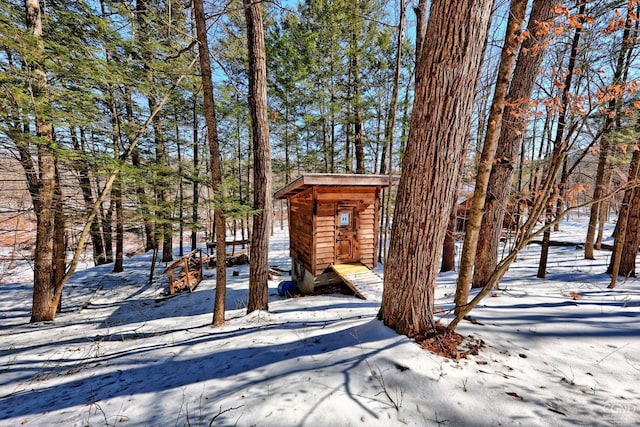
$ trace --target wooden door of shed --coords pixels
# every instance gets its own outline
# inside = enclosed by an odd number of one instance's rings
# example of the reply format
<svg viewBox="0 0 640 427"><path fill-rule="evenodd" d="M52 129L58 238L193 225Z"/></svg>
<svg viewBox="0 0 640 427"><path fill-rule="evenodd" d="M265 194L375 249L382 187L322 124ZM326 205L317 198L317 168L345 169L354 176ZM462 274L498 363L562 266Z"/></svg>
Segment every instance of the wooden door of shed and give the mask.
<svg viewBox="0 0 640 427"><path fill-rule="evenodd" d="M336 205L336 219L335 217L336 231L335 256L336 264L349 263L354 262L359 260L359 254L357 230L357 222L358 208L356 203L337 202Z"/></svg>

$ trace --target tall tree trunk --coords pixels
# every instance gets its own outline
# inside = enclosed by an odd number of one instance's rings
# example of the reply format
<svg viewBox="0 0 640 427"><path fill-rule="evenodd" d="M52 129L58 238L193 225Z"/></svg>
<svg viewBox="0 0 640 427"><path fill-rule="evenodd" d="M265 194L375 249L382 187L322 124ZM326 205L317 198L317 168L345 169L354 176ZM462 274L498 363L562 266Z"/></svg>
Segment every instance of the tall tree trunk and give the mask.
<svg viewBox="0 0 640 427"><path fill-rule="evenodd" d="M422 52L422 48L425 36L427 24L426 12L427 0L419 0L418 5L414 7L414 11L416 16L416 44L415 59L415 63L418 64L420 59L420 53Z"/></svg>
<svg viewBox="0 0 640 427"><path fill-rule="evenodd" d="M620 259L620 264L618 270L618 275L626 277L637 277L636 270L636 259L640 244L640 188L637 187L633 189L631 198L629 202L629 210L624 243ZM635 156L640 157L640 152L634 152ZM609 273L613 273L613 266L609 265L611 270Z"/></svg>
<svg viewBox="0 0 640 427"><path fill-rule="evenodd" d="M488 183L498 144L508 88L511 82L517 51L520 44L519 38L526 11L528 0L512 0L509 13L504 44L502 51L492 103L490 110L484 144L478 165L476 180L469 218L467 222L465 236L458 275L455 300L456 309L466 304L472 277L480 228L483 215Z"/></svg>
<svg viewBox="0 0 640 427"><path fill-rule="evenodd" d="M457 222L457 197L453 202L453 205L449 217L445 238L443 243L441 265L440 271L443 272L455 271L455 237ZM455 187L459 188L459 184Z"/></svg>
<svg viewBox="0 0 640 427"><path fill-rule="evenodd" d="M159 169L156 186L156 196L159 210L158 214L161 223L158 227L158 237L160 237L163 243L162 252L162 262L169 262L173 260L173 249L172 234L173 225L171 204L169 190L170 186L169 179L169 168L166 150L166 144L159 116L155 116L153 125L154 133L154 142L156 150L156 163ZM148 100L150 112L158 106L154 96L149 96Z"/></svg>
<svg viewBox="0 0 640 427"><path fill-rule="evenodd" d="M61 298L62 286L56 280L59 273L60 248L56 245L54 240L64 234L64 221L55 210L62 210L62 198L58 193L60 187L56 164L57 160L54 146L53 127L48 114L48 83L43 64L36 60L32 66L32 91L34 100L35 132L40 141L37 146L38 160L38 169L35 187L30 188L36 216L36 241L34 267L34 283L31 322L49 321L54 319ZM34 58L40 58L44 49L42 41L42 11L38 0L25 0L27 30L33 35L35 41Z"/></svg>
<svg viewBox="0 0 640 427"><path fill-rule="evenodd" d="M122 197L122 177L119 173L114 182L112 195L115 206L116 218L116 248L113 272L118 273L123 271L124 243L124 211ZM115 91L112 85L108 82L107 86L108 90L108 97L111 116L112 136L113 149L115 161L120 159L122 145L120 120L118 114ZM100 0L101 14L103 19L107 17L107 13L104 0ZM105 56L108 63L112 60L111 51L109 47L105 47ZM109 239L109 246L111 249L111 239Z"/></svg>
<svg viewBox="0 0 640 427"><path fill-rule="evenodd" d="M636 186L638 182L638 175L640 168L640 147L636 144L629 170L628 181L633 187L626 190L621 204L617 226L618 231L615 236L612 256L607 271L612 276L608 288L613 289L616 285L618 274L626 275L635 274L635 256L638 251L638 229L637 216L638 206L631 203L638 203L638 196L640 189ZM621 270L621 261L623 257L624 249L629 249L633 254L633 263L629 263L624 270ZM637 219L633 221L629 221L633 215ZM632 247L627 247L627 238Z"/></svg>
<svg viewBox="0 0 640 427"><path fill-rule="evenodd" d="M605 212L604 210L608 205L607 201L599 201L607 193L611 177L609 161L610 150L612 149L608 136L615 126L615 119L619 109L618 99L611 99L608 104L609 113L605 116L597 169L593 197L596 202L591 207L589 221L585 243L585 259L594 259L594 249L599 249L599 244L596 246L596 229L600 221L603 230ZM631 46L630 40L631 20L629 16L632 12L628 4L627 17L623 31L621 48L618 54L612 82L613 85L618 85L622 83L622 77L626 70L625 61L628 55L626 55ZM599 243L601 243L602 237L602 230L599 234Z"/></svg>
<svg viewBox="0 0 640 427"><path fill-rule="evenodd" d="M191 252L197 248L197 236L199 216L198 210L199 200L199 162L198 127L197 100L194 93L193 108L193 184L192 207L191 243Z"/></svg>
<svg viewBox="0 0 640 427"><path fill-rule="evenodd" d="M66 218L63 205L63 199L58 162L57 157L54 163L56 180L55 181L53 204L52 208L54 212L53 251L54 301L56 305L56 313L60 312L62 307L62 300L61 296L62 288L62 283L65 273L66 263L67 243L65 226ZM56 298L56 294L59 288L59 294Z"/></svg>
<svg viewBox="0 0 640 427"><path fill-rule="evenodd" d="M78 156L78 159L73 162L78 176L78 180L86 211L88 216L93 207L94 201L93 193L91 185L90 173L88 163L82 156ZM107 262L103 241L100 222L96 216L92 222L90 232L92 244L92 248L94 265L101 265ZM81 153L85 153L84 139L79 139L75 128L71 126L70 131L71 139L75 150Z"/></svg>
<svg viewBox="0 0 640 427"><path fill-rule="evenodd" d="M249 105L252 128L254 163L254 203L253 230L251 240L250 257L249 295L247 313L257 310L268 310L268 268L269 239L272 221L272 206L271 159L270 155L266 73L266 54L261 4L248 0L243 0L247 29L249 70Z"/></svg>
<svg viewBox="0 0 640 427"><path fill-rule="evenodd" d="M393 86L390 106L385 125L385 140L380 173L384 174L386 170L385 168L386 152L388 147L388 169L389 183L384 200L384 228L382 241L383 263L386 263L388 254L387 251L387 236L389 235L390 219L391 201L393 174L393 138L395 127L398 99L399 84L402 60L402 44L406 19L405 16L406 5L405 0L400 0L400 13L396 45L396 56Z"/></svg>
<svg viewBox="0 0 640 427"><path fill-rule="evenodd" d="M124 210L123 203L122 180L122 175L118 173L118 177L115 180L112 193L115 201L116 221L116 247L113 271L114 273L118 273L124 271L123 265L124 257Z"/></svg>
<svg viewBox="0 0 640 427"><path fill-rule="evenodd" d="M156 193L157 215L159 219L159 224L156 223L156 245L161 239L163 243L162 254L162 262L171 262L173 258L171 204L169 193L169 169L166 151L166 145L160 115L155 115L152 122L155 151L155 161L158 168L157 177L154 187ZM140 32L141 55L143 60L143 67L150 90L147 96L149 111L154 111L158 105L158 101L154 89L156 81L152 65L152 54L150 50L150 30L148 24L148 0L136 0L136 10Z"/></svg>
<svg viewBox="0 0 640 427"><path fill-rule="evenodd" d="M216 238L216 290L213 314L213 325L218 326L224 323L225 302L226 294L226 243L225 217L222 205L222 178L221 163L215 109L213 86L209 52L206 29L206 20L204 11L203 0L194 0L194 17L196 26L204 101L205 117L210 156L210 164L215 202L215 214L214 223Z"/></svg>
<svg viewBox="0 0 640 427"><path fill-rule="evenodd" d="M431 5L429 21L422 50L422 59L417 65L414 107L398 191L388 259L385 268L385 284L379 316L385 324L402 334L421 335L434 331L433 305L435 284L438 273L438 260L445 235L463 151L470 127L473 99L493 2L489 0L462 0L455 2L444 0L434 0Z"/></svg>
<svg viewBox="0 0 640 427"><path fill-rule="evenodd" d="M141 213L145 236L145 252L154 249L156 246L154 226L151 213L149 209L150 202L142 178L135 180L135 186ZM129 144L134 147L131 152L131 160L132 164L137 171L142 172L142 165L137 144L133 143L135 136L130 134L128 136ZM133 110L132 94L127 87L126 92L126 98L125 107L127 116L127 120L129 127L134 128L136 125Z"/></svg>
<svg viewBox="0 0 640 427"><path fill-rule="evenodd" d="M509 90L498 145L495 156L496 161L492 168L487 187L487 196L485 202L485 210L480 228L474 270L473 287L483 287L497 265L499 244L505 212L505 206L507 206L516 159L522 145L522 136L526 123L528 103L544 54L548 33L541 28L552 17L551 10L558 0L534 0L527 29L531 36L524 40L514 69L513 82Z"/></svg>
<svg viewBox="0 0 640 427"><path fill-rule="evenodd" d="M178 205L179 245L179 256L183 258L184 254L183 236L184 232L184 193L183 170L181 150L181 144L180 139L179 128L176 124L176 143L178 162Z"/></svg>
<svg viewBox="0 0 640 427"><path fill-rule="evenodd" d="M353 93L353 126L354 132L353 136L354 150L356 165L355 174L365 174L364 150L363 131L362 106L360 66L360 50L358 46L359 31L355 21L355 19L359 12L357 8L360 3L358 0L352 0L351 28L351 45L349 51L351 56L350 61L350 67L352 75Z"/></svg>
<svg viewBox="0 0 640 427"><path fill-rule="evenodd" d="M561 105L561 110L559 114L554 141L554 156L564 152L567 145L567 139L565 135L566 122L570 105L570 101L569 97L572 86L574 73L583 26L580 25L575 27L574 36L572 42L569 61L567 67L567 74L562 88ZM550 239L551 228L547 227L544 232L541 251L541 255L538 269L537 278L546 278L546 268L548 257L548 247ZM552 219L553 211L552 206L548 205L545 210L545 224L549 223ZM579 10L578 15L583 22L585 16L586 2L582 2L579 6ZM559 196L558 189L554 185L554 196L548 203L554 203L554 198Z"/></svg>
<svg viewBox="0 0 640 427"><path fill-rule="evenodd" d="M385 140L383 145L382 158L380 168L380 174L385 174L387 170L386 163L387 150L389 153L388 169L390 177L392 173L393 155L393 140L396 120L398 101L399 84L402 62L402 46L405 24L405 14L406 4L405 0L400 0L400 13L396 44L396 58L394 72L393 84L391 98L384 131L384 136Z"/></svg>
<svg viewBox="0 0 640 427"><path fill-rule="evenodd" d="M604 226L609 217L610 204L610 200L608 199L598 203L599 207L598 212L598 221L596 238L593 246L595 250L600 250L605 233ZM611 183L614 167L611 161L607 160L603 180L603 190L602 194L604 195L608 194L611 188ZM610 146L611 154L613 154L614 147Z"/></svg>

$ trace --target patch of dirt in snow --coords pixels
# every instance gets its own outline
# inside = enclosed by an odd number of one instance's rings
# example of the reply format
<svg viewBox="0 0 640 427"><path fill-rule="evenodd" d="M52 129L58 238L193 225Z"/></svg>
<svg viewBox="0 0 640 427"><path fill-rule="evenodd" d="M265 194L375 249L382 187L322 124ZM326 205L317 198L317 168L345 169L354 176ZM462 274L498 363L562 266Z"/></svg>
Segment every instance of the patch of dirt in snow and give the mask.
<svg viewBox="0 0 640 427"><path fill-rule="evenodd" d="M480 351L486 346L482 339L476 338L471 335L465 337L454 331L450 331L439 322L435 324L436 330L426 336L422 335L417 335L413 337L416 342L420 344L422 348L440 356L456 360L464 359L471 355L478 355Z"/></svg>

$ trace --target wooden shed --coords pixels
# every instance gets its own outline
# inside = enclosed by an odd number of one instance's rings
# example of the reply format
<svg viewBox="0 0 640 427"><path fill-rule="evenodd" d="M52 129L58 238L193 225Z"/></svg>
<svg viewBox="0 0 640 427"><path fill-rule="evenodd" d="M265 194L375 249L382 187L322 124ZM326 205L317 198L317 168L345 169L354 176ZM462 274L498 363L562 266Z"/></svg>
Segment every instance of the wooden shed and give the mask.
<svg viewBox="0 0 640 427"><path fill-rule="evenodd" d="M379 230L380 189L389 186L389 177L380 175L309 174L300 177L275 193L275 198L288 199L288 215L290 239L290 255L292 259L292 278L302 292L311 293L316 286L335 283L341 281L331 267L342 264L360 263L372 270L377 264L377 250Z"/></svg>

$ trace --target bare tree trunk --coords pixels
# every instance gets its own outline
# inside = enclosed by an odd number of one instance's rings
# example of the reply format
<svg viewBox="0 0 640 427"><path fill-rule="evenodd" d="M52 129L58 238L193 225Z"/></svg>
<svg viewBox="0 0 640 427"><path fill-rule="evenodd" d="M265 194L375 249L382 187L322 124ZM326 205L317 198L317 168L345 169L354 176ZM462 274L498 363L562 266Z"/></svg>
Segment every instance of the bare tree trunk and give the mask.
<svg viewBox="0 0 640 427"><path fill-rule="evenodd" d="M440 271L442 272L455 271L455 263L456 259L455 246L455 240L457 228L458 204L458 192L460 188L464 171L464 167L461 167L458 176L456 184L456 191L449 216L446 234L442 249L442 258ZM462 165L465 165L465 158L463 155Z"/></svg>
<svg viewBox="0 0 640 427"><path fill-rule="evenodd" d="M439 266L438 261L455 193L455 187L470 126L474 95L482 56L482 48L487 33L492 4L492 0L450 2L445 0L433 0L430 12L429 22L422 51L423 56L416 69L415 97L407 146L404 158L391 236L391 244L385 271L385 284L379 316L385 324L403 335L422 335L434 331L433 305L434 292Z"/></svg>
<svg viewBox="0 0 640 427"><path fill-rule="evenodd" d="M197 235L199 216L198 210L199 200L199 188L198 184L199 180L199 150L198 141L197 100L194 94L193 109L193 178L192 213L191 244L191 251L195 250L197 246Z"/></svg>
<svg viewBox="0 0 640 427"><path fill-rule="evenodd" d="M426 14L427 0L419 0L418 5L414 7L414 11L416 16L416 42L415 63L418 64L420 59L420 53L422 52L422 48L426 32L427 23L426 20Z"/></svg>
<svg viewBox="0 0 640 427"><path fill-rule="evenodd" d="M77 172L79 185L83 198L87 215L91 212L94 202L93 194L91 186L89 167L86 160L78 155L78 159L74 161L74 165ZM94 265L101 265L107 262L103 241L100 222L96 216L92 222L90 232L92 244ZM74 149L80 152L85 152L84 142L83 139L78 140L76 129L72 127L70 133Z"/></svg>
<svg viewBox="0 0 640 427"><path fill-rule="evenodd" d="M62 291L62 287L58 278L60 274L60 248L54 240L64 234L64 217L60 218L62 205L59 180L53 134L53 126L47 114L48 104L48 83L43 64L36 61L32 66L32 90L34 101L35 131L37 136L46 142L37 144L38 166L37 177L33 175L30 189L36 215L36 241L34 267L34 287L33 291L31 323L53 320L58 309ZM35 42L34 50L43 51L42 11L38 0L25 0L27 30L33 35ZM35 59L43 55L35 54ZM25 169L28 175L32 170Z"/></svg>
<svg viewBox="0 0 640 427"><path fill-rule="evenodd" d="M608 199L599 203L598 216L598 224L596 238L594 244L594 250L600 250L604 236L604 226L609 216L610 200ZM603 181L603 195L609 194L614 166L611 161L607 161ZM613 146L608 148L613 149Z"/></svg>
<svg viewBox="0 0 640 427"><path fill-rule="evenodd" d="M180 136L179 133L179 128L176 124L176 143L178 162L178 210L179 242L179 256L183 258L184 254L183 234L184 232L184 192L183 171Z"/></svg>
<svg viewBox="0 0 640 427"><path fill-rule="evenodd" d="M397 37L396 56L394 77L391 101L385 127L385 139L382 162L380 171L381 175L385 173L384 163L387 149L389 158L388 163L388 168L389 184L388 189L385 193L386 197L384 205L384 216L385 220L384 229L384 236L382 240L383 260L385 264L387 260L387 237L389 234L391 201L393 174L393 138L395 127L398 99L399 83L401 70L402 56L402 44L406 19L405 16L406 5L405 0L400 0L400 13Z"/></svg>
<svg viewBox="0 0 640 427"><path fill-rule="evenodd" d="M222 207L222 178L221 163L216 119L213 86L209 52L206 29L206 20L204 11L203 0L194 0L194 16L197 32L200 66L201 70L205 112L205 119L207 126L207 135L209 146L212 182L215 204L215 212L216 256L216 289L213 314L213 325L218 326L224 323L225 302L226 294L226 243L225 216Z"/></svg>
<svg viewBox="0 0 640 427"><path fill-rule="evenodd" d="M54 271L54 301L56 304L56 313L60 312L62 307L62 282L65 274L66 262L67 245L65 225L66 219L64 211L62 190L60 180L60 176L58 164L58 159L56 158L54 163L56 179L55 183L53 207L54 215L53 254L54 266L53 264Z"/></svg>
<svg viewBox="0 0 640 427"><path fill-rule="evenodd" d="M626 277L637 277L636 272L636 259L640 244L640 188L635 187L633 191L629 204L629 210L624 243L622 250L618 271L618 275ZM609 274L613 272L613 266L610 266L611 270Z"/></svg>
<svg viewBox="0 0 640 427"><path fill-rule="evenodd" d="M256 212L253 217L253 230L251 240L250 257L249 295L247 313L257 310L268 310L268 288L269 268L268 264L269 242L272 220L272 191L271 162L269 140L269 133L266 78L266 54L261 4L248 0L243 0L247 29L249 70L249 105L252 128L254 163L254 208Z"/></svg>
<svg viewBox="0 0 640 427"><path fill-rule="evenodd" d="M361 86L359 49L358 44L358 32L353 20L358 14L357 6L359 2L354 0L352 3L352 15L351 13L352 22L351 26L350 67L353 78L352 82L353 86L353 124L354 132L353 136L354 150L356 165L355 174L365 174L364 151L362 112L362 105Z"/></svg>
<svg viewBox="0 0 640 427"><path fill-rule="evenodd" d="M608 139L605 135L601 141L598 160L598 164L596 172L595 185L593 195L594 201L599 199L605 194L606 188L605 177L609 154L609 144ZM585 242L585 259L595 259L594 251L595 247L596 231L598 226L598 222L601 212L601 204L605 202L596 202L591 206L589 220ZM612 126L614 120L607 118L605 121L605 128Z"/></svg>
<svg viewBox="0 0 640 427"><path fill-rule="evenodd" d="M636 256L640 239L640 234L638 231L640 207L640 188L637 187L640 168L640 143L637 142L635 148L629 168L628 178L627 182L633 186L625 191L619 213L618 221L616 226L617 230L615 237L612 256L607 271L607 273L612 275L610 283L608 287L612 289L615 287L618 275L628 276L635 275L635 264Z"/></svg>
<svg viewBox="0 0 640 427"><path fill-rule="evenodd" d="M612 256L610 262L607 272L612 276L608 288L613 289L616 284L618 275L620 271L620 264L627 237L632 238L628 228L630 213L633 208L630 203L634 193L639 189L632 188L625 191L622 204L619 212L618 231L615 238ZM639 164L640 156L640 147L637 147L633 154L632 162L630 166L628 183L632 184L636 184L638 179ZM637 253L637 244L634 252Z"/></svg>
<svg viewBox="0 0 640 427"><path fill-rule="evenodd" d="M546 207L545 216L545 226L547 227L544 232L541 247L541 253L536 277L542 279L546 277L546 268L548 259L550 238L551 232L551 227L548 226L552 221L552 214L553 210L551 205Z"/></svg>
<svg viewBox="0 0 640 427"><path fill-rule="evenodd" d="M141 180L137 179L135 183L136 192L138 199L142 221L145 233L145 252L151 250L156 246L154 226L149 209L149 197ZM131 152L131 160L132 164L136 170L141 171L142 166L140 160L139 151L132 135L128 135L129 143L133 148ZM131 128L135 126L135 119L133 113L133 104L130 91L126 88L127 93L125 106L128 124Z"/></svg>
<svg viewBox="0 0 640 427"><path fill-rule="evenodd" d="M455 271L455 237L457 218L457 200L454 200L451 210L447 227L447 231L445 237L442 250L442 258L440 271L443 272Z"/></svg>
<svg viewBox="0 0 640 427"><path fill-rule="evenodd" d="M522 143L522 136L526 121L528 103L543 56L548 33L539 30L552 17L551 10L558 0L534 0L527 29L532 36L524 40L514 69L513 82L508 93L500 137L495 157L496 161L492 168L487 187L487 196L485 202L485 211L480 228L474 271L473 286L482 288L498 263L498 251L505 212L505 206L507 206L515 162Z"/></svg>
<svg viewBox="0 0 640 427"><path fill-rule="evenodd" d="M505 43L502 50L498 74L488 121L488 125L483 148L479 163L469 219L467 223L457 282L455 301L456 309L466 304L473 272L480 228L483 215L488 183L498 143L507 93L513 74L513 69L516 59L516 53L520 44L519 37L526 11L528 0L512 0L509 13L505 38Z"/></svg>
<svg viewBox="0 0 640 427"><path fill-rule="evenodd" d="M597 169L593 197L596 201L591 207L587 235L585 241L585 259L594 259L594 249L599 249L602 238L602 232L604 224L605 209L609 204L605 201L599 201L607 192L611 177L609 159L611 144L607 135L612 130L615 125L615 118L618 113L619 108L617 99L611 99L608 104L609 114L606 115L604 124ZM618 56L612 84L616 85L620 84L626 68L625 61L627 57L626 53L631 47L629 40L631 27L631 20L629 16L632 11L628 9L622 36L623 41ZM596 228L600 224L599 242L595 241L596 233Z"/></svg>
<svg viewBox="0 0 640 427"><path fill-rule="evenodd" d="M165 140L160 115L155 115L152 122L155 151L155 161L158 168L157 181L153 184L156 196L157 211L156 215L160 219L160 223L155 224L156 230L155 243L163 241L162 256L162 262L168 262L173 260L171 204L169 197L169 174ZM152 58L149 49L149 41L150 37L148 23L148 0L136 0L136 10L141 41L140 45L143 62L143 68L146 74L147 81L151 88L155 86L156 81L151 63ZM155 93L151 92L147 96L149 111L154 111L158 103Z"/></svg>
<svg viewBox="0 0 640 427"><path fill-rule="evenodd" d="M578 49L582 32L583 26L581 25L575 28L574 36L572 42L569 61L567 67L567 73L562 90L561 105L561 110L559 114L554 141L554 157L558 153L562 153L567 145L565 134L566 123L570 102L569 96L572 85L573 79L578 53ZM546 278L546 268L548 256L548 248L551 230L550 228L546 228L543 239L537 278ZM548 205L545 211L545 223L551 223L553 212L552 206ZM582 2L579 7L579 15L583 19L586 7L586 3ZM559 196L558 190L554 185L554 197Z"/></svg>
<svg viewBox="0 0 640 427"><path fill-rule="evenodd" d="M116 218L116 249L113 272L116 273L124 271L123 265L124 255L124 212L121 173L119 175L114 183L113 196L115 200Z"/></svg>
<svg viewBox="0 0 640 427"><path fill-rule="evenodd" d="M116 215L116 247L113 272L118 273L123 271L124 245L124 214L122 186L122 177L119 173L114 182L112 194ZM113 86L109 83L107 85L109 97L108 96L111 116L112 134L114 157L117 162L120 158L122 145L120 120L119 119L115 93ZM104 0L100 0L101 14L104 19L107 15ZM105 47L105 55L107 62L111 61L111 51L109 47ZM109 239L109 247L111 247L111 239Z"/></svg>

